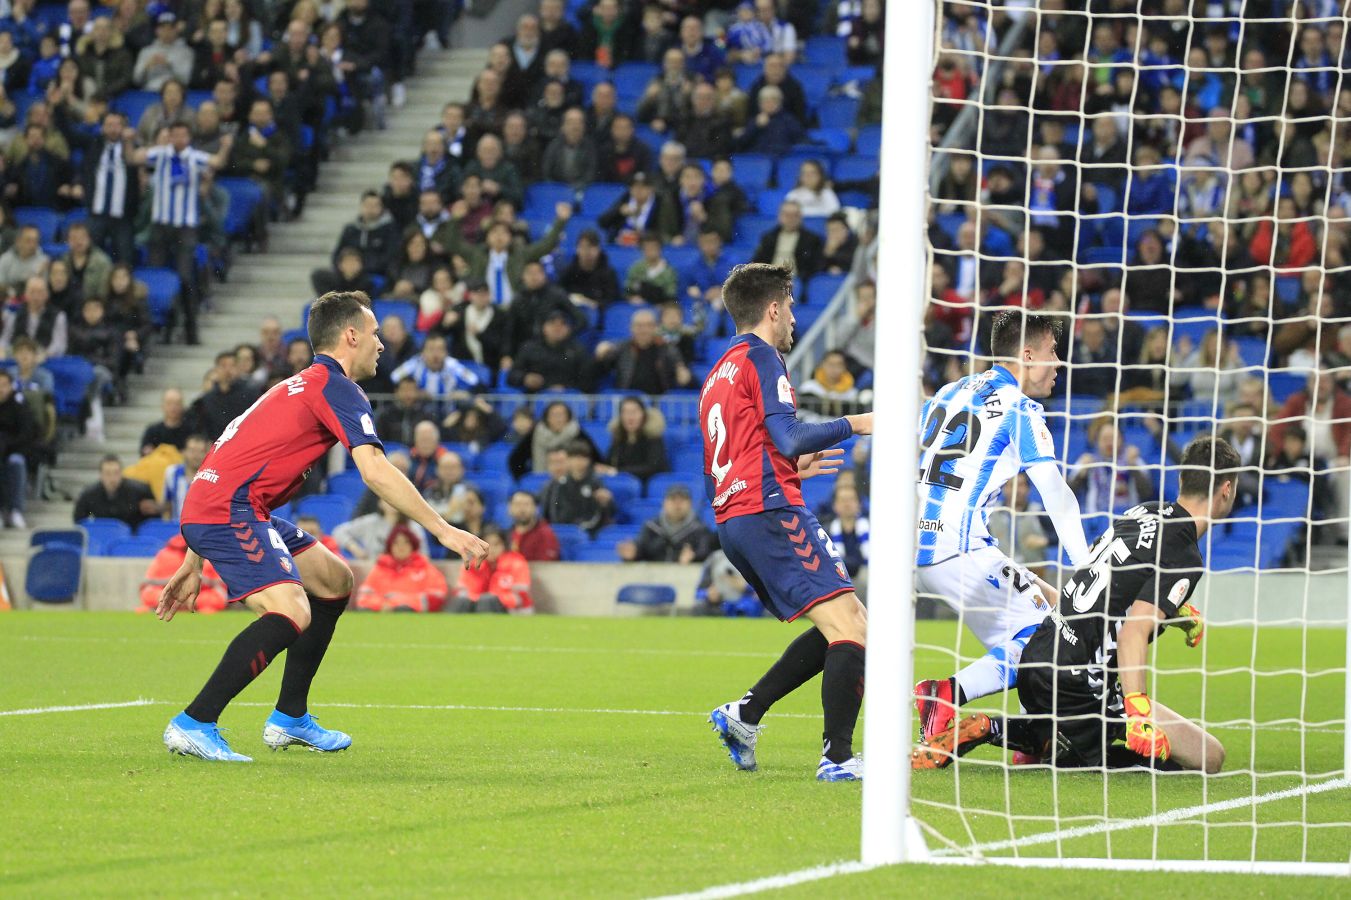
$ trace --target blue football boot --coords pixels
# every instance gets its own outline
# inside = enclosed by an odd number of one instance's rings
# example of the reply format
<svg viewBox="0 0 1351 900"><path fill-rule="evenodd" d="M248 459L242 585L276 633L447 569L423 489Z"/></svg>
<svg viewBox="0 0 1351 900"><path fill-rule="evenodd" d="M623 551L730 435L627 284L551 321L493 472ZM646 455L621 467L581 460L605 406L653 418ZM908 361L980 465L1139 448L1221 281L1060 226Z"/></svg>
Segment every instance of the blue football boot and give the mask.
<svg viewBox="0 0 1351 900"><path fill-rule="evenodd" d="M759 725L751 725L740 720L738 713L739 703L728 703L717 708L711 712L708 719L734 764L740 769L746 771L753 771L757 769L756 748L759 734L763 726Z"/></svg>
<svg viewBox="0 0 1351 900"><path fill-rule="evenodd" d="M352 738L346 733L321 727L313 716L308 713L298 718L289 716L274 710L267 720L263 733L263 741L275 751L297 744L317 752L332 752L344 750L352 745Z"/></svg>
<svg viewBox="0 0 1351 900"><path fill-rule="evenodd" d="M174 717L166 727L163 737L166 748L172 753L214 761L251 762L251 758L232 751L216 723L202 723L190 717L184 712Z"/></svg>

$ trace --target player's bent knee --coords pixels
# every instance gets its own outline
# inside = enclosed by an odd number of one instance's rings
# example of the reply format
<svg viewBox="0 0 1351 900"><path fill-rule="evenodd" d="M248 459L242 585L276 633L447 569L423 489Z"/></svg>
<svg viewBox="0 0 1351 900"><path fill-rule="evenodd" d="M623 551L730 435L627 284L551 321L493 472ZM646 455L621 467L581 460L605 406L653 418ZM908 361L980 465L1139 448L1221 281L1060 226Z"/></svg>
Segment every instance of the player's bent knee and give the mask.
<svg viewBox="0 0 1351 900"><path fill-rule="evenodd" d="M808 617L830 643L841 641L849 641L865 647L867 628L866 610L853 592L832 599L817 606L808 612Z"/></svg>
<svg viewBox="0 0 1351 900"><path fill-rule="evenodd" d="M275 613L287 616L302 633L308 628L311 620L310 606L304 590L299 584L287 583L274 586L250 597L250 606L260 614Z"/></svg>

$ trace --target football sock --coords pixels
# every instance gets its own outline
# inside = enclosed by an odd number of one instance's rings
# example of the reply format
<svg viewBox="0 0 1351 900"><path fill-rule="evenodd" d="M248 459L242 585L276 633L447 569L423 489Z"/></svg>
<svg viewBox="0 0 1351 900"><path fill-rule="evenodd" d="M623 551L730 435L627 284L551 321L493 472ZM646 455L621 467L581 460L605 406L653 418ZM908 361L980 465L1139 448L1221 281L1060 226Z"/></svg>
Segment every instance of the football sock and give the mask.
<svg viewBox="0 0 1351 900"><path fill-rule="evenodd" d="M275 657L297 641L301 631L289 617L280 613L270 612L264 614L240 632L227 648L222 659L199 694L185 710L188 716L202 723L215 723L226 705L262 672Z"/></svg>
<svg viewBox="0 0 1351 900"><path fill-rule="evenodd" d="M822 690L822 703L824 715L824 756L836 764L842 763L853 757L852 739L863 696L865 667L865 652L862 646L852 641L837 641L828 645L823 669Z"/></svg>
<svg viewBox="0 0 1351 900"><path fill-rule="evenodd" d="M333 636L338 619L347 607L349 598L324 599L310 596L311 620L309 628L292 644L288 651L276 710L286 715L299 718L307 712L309 689Z"/></svg>
<svg viewBox="0 0 1351 900"><path fill-rule="evenodd" d="M811 627L792 641L780 658L750 690L740 701L739 719L747 724L758 725L767 710L780 699L800 687L823 670L827 651L827 641L817 628Z"/></svg>
<svg viewBox="0 0 1351 900"><path fill-rule="evenodd" d="M1017 667L1026 646L1037 626L1029 626L1002 643L990 648L985 655L965 667L955 677L960 693L959 699L961 703L989 695L1009 690L1017 685Z"/></svg>

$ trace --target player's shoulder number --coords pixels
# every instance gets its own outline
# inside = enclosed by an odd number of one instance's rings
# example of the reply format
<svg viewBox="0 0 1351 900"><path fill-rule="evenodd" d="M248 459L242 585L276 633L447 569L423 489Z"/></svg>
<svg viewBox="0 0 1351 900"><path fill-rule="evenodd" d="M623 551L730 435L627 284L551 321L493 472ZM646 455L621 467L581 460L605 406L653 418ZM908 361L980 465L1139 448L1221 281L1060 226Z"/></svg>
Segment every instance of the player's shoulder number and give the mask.
<svg viewBox="0 0 1351 900"><path fill-rule="evenodd" d="M278 385L259 396L247 409L228 424L214 443L214 448L218 449L225 443L234 437L245 420L274 392L284 387L288 397L303 393L306 387L306 383L303 372L281 381Z"/></svg>

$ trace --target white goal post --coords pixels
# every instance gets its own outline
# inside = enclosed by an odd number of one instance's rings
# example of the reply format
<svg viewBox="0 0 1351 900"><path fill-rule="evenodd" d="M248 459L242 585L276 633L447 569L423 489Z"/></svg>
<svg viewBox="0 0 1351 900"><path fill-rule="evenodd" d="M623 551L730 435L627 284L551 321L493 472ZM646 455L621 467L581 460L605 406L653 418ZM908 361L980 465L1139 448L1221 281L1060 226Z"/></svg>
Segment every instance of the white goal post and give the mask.
<svg viewBox="0 0 1351 900"><path fill-rule="evenodd" d="M1331 293L1351 289L1351 262L1333 244L1351 211L1351 149L1351 104L1315 111L1289 86L1264 115L1243 110L1239 99L1256 28L1289 28L1291 55L1261 64L1284 85L1322 78L1323 94L1351 99L1351 80L1336 61L1351 60L1351 11L1335 0L1217 0L1054 4L1054 15L1079 18L1087 36L1078 57L1002 56L993 21L1021 26L1039 54L1048 20L1039 0L894 0L888 5L880 197L875 425L870 518L875 551L871 556L860 860L866 867L908 862L1167 871L1351 876L1351 841L1330 851L1327 837L1351 834L1351 555L1344 546L1351 481L1346 460L1314 445L1330 440L1315 372L1351 381L1351 369L1327 369L1336 352ZM1136 501L1173 499L1178 481L1169 446L1228 427L1254 379L1261 384L1257 450L1249 502L1200 541L1209 569L1192 599L1208 615L1206 640L1184 657L1171 630L1150 645L1151 684L1200 686L1193 697L1160 694L1234 747L1232 764L1216 775L1100 774L1092 779L1043 766L1017 772L1003 752L984 747L952 768L911 779L910 754L917 732L910 688L919 677L945 677L980 653L963 622L915 623L917 425L926 364L947 354L967 367L983 365L977 328L944 348L923 344L926 317L934 268L961 255L980 267L1022 262L1020 302L1030 306L1033 275L1017 235L1009 248L929 245L935 160L968 157L978 182L990 167L1009 166L1029 175L1038 164L1037 104L1026 98L1013 105L985 76L999 66L1032 63L1032 93L1070 65L1129 80L1128 101L1060 115L1078 122L1052 161L1079 180L1095 170L1083 152L1097 119L1127 120L1121 196L1107 195L1098 209L1033 210L1030 187L1020 202L957 199L949 205L982 230L996 212L1011 212L1028 234L1037 213L1067 223L1069 303L1044 302L1064 318L1062 395L1046 404L1062 470L1072 476L1090 428L1111 428L1127 443L1151 428L1150 452L1088 464L1112 489L1142 473L1154 480ZM973 113L972 148L936 148L930 129L935 67L944 54L977 73L966 98L949 106ZM1136 366L1158 371L1166 399L1138 408L1125 398L1125 321L1166 335L1166 361ZM1229 130L1221 159L1152 158L1131 139L1138 115L1177 130L1176 147L1220 122ZM1215 296L1190 305L1168 298L1166 311L1150 319L1125 314L1133 273L1166 272L1164 288L1180 299L1182 279L1214 276ZM1104 366L1067 356L1085 322L1115 324L1108 404L1095 406L1088 383ZM1272 462L1271 424L1292 424L1284 403L1309 379L1305 465ZM1026 116L1028 137L1017 153L981 145L989 111ZM1184 105L1176 117L1140 113L1141 80L1173 77ZM1167 209L1135 211L1132 193L1143 170L1173 178ZM988 24L974 41L944 47L944 13L957 7ZM1148 37L1166 25L1182 28L1181 45L1212 55L1179 59L1155 56ZM1339 36L1326 67L1300 60L1299 37L1307 28ZM1261 168L1271 208L1256 211L1230 203L1246 173ZM1243 167L1234 162L1239 127L1253 123L1274 142ZM1269 257L1229 263L1238 234L1246 252L1254 227L1267 227ZM1314 236L1314 262L1281 258L1294 228ZM1105 58L1091 41L1103 23L1134 41ZM1209 266L1185 254L1185 236L1211 242L1220 262ZM1267 307L1228 305L1264 278L1270 293ZM1187 193L1208 177L1221 193L1204 212ZM1307 321L1312 338L1292 353L1281 327ZM988 696L973 706L1017 715L1017 695ZM1311 162L1291 151L1299 133L1309 145L1332 144ZM1184 852L1168 846L1169 836L1195 828L1200 842ZM1162 237L1163 259L1137 254L1147 232ZM1228 113L1187 107L1196 96L1223 98ZM1275 685L1289 686L1292 706L1276 709L1269 696ZM1305 307L1279 314L1277 293L1289 290ZM1009 536L1018 535L1029 514L1009 510ZM1053 557L1045 567L1053 584L1070 573ZM1114 284L1119 288L1118 308L1098 305ZM1290 752L1269 752L1276 740L1290 743ZM1246 337L1242 360L1229 341ZM1341 327L1351 348L1351 318Z"/></svg>

